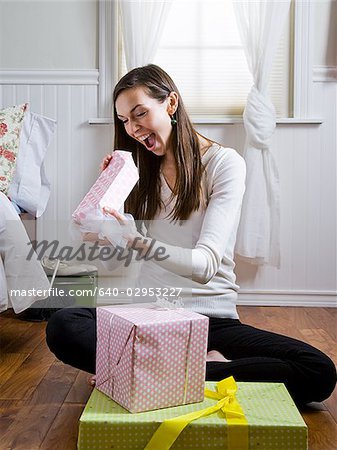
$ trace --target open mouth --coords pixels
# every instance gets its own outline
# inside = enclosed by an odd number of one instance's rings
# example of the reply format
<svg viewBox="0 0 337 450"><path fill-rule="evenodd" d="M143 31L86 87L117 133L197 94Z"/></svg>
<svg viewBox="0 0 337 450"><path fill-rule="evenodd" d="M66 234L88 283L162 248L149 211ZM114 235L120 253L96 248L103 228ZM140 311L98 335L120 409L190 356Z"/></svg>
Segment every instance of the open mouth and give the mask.
<svg viewBox="0 0 337 450"><path fill-rule="evenodd" d="M152 151L153 150L154 150L156 142L155 134L153 133L151 133L144 139L142 141L148 150Z"/></svg>

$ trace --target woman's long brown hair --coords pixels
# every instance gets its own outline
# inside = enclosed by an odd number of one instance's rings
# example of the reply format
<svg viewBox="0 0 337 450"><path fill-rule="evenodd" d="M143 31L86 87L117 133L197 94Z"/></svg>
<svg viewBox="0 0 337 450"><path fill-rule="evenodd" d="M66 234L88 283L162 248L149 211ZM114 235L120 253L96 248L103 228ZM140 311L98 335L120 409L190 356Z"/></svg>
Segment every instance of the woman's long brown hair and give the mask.
<svg viewBox="0 0 337 450"><path fill-rule="evenodd" d="M117 97L124 90L140 86L144 87L148 95L160 102L164 102L172 91L176 92L179 98L178 105L175 115L177 122L172 129L172 143L177 172L176 182L174 188L176 195L176 202L171 215L172 220L186 220L194 210L198 210L202 203L201 182L203 167L201 162L200 147L197 133L191 123L176 85L167 73L158 66L151 64L146 66L133 69L120 79L114 90L113 97L115 133L114 144L114 149L127 150L132 152L134 160L138 165L140 178L137 184L126 201L125 210L130 213L138 220L152 220L161 204L160 191L161 187L160 180L160 166L163 157L144 150L140 144L126 133L123 123L118 119L115 105Z"/></svg>

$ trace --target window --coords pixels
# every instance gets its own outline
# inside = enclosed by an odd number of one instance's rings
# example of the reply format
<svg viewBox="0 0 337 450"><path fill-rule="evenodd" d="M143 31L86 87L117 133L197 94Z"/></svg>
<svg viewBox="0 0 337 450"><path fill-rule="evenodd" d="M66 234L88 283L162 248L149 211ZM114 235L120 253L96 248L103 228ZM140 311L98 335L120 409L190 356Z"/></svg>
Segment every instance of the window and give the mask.
<svg viewBox="0 0 337 450"><path fill-rule="evenodd" d="M292 0L291 16L285 27L284 35L278 50L270 83L271 98L276 107L279 123L322 123L322 119L313 116L314 110L312 80L312 54L313 42L315 38L313 16L313 3L300 0ZM236 114L241 115L251 83L246 86L244 95L238 90L234 98L237 103L230 109L226 102L232 92L222 93L223 102L218 111L208 109L213 105L212 98L216 95L216 104L218 104L219 86L234 89L229 83L223 83L223 78L207 83L207 88L211 87L209 100L205 97L201 100L200 95L203 91L202 87L198 88L198 96L195 95L196 88L190 89L191 82L187 75L192 71L186 65L173 67L168 66L174 63L161 55L172 45L176 45L185 29L178 26L182 17L181 12L176 21L173 16L173 23L176 31L170 34L167 28L163 33L163 40L155 61L169 72L176 81L183 95L188 99L190 90L193 104L189 105L190 112L194 110L192 118L195 123L234 123L242 119L229 117ZM99 114L98 118L89 119L89 123L111 123L111 93L118 80L126 71L123 55L121 34L118 24L118 5L117 0L99 0L99 6ZM194 79L200 81L204 75L199 64L199 70L193 72ZM196 17L190 10L187 15L189 27L193 26L192 17ZM186 4L186 0L174 0L177 8L182 3ZM234 81L244 77L235 72ZM215 48L219 55L226 50L219 48ZM199 104L206 109L195 112ZM191 1L191 6L194 11L193 3L199 3L198 0ZM210 0L206 3L212 5L217 0ZM212 39L210 45L219 44ZM234 25L234 15L229 22ZM169 20L166 25L172 24L172 19ZM210 73L214 76L215 70ZM237 39L237 45L241 46ZM171 17L174 12L172 8ZM209 6L209 10L214 9ZM247 66L245 61L245 71ZM217 72L221 73L219 68Z"/></svg>
<svg viewBox="0 0 337 450"><path fill-rule="evenodd" d="M154 61L171 75L175 81L181 93L189 113L198 116L234 116L242 114L250 88L253 83L241 42L232 3L232 0L175 0L172 4L165 26L158 51ZM270 95L279 117L289 117L291 108L290 77L291 62L290 57L291 53L290 48L291 22L290 17L286 24L274 63L269 86ZM119 69L120 76L127 72L122 49L122 56Z"/></svg>

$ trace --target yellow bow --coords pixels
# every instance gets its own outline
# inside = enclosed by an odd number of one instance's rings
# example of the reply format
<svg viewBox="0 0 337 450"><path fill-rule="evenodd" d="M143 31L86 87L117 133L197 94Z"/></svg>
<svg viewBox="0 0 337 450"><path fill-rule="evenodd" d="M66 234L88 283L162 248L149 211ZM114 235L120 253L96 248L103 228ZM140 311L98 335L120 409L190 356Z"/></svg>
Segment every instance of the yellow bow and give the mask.
<svg viewBox="0 0 337 450"><path fill-rule="evenodd" d="M174 418L165 420L156 431L147 445L144 450L169 450L182 431L192 421L207 416L216 412L222 410L225 415L228 426L228 450L248 450L248 424L243 411L235 396L237 390L237 386L233 377L229 377L217 383L215 392L205 388L205 394L207 397L219 400L215 405L204 409Z"/></svg>

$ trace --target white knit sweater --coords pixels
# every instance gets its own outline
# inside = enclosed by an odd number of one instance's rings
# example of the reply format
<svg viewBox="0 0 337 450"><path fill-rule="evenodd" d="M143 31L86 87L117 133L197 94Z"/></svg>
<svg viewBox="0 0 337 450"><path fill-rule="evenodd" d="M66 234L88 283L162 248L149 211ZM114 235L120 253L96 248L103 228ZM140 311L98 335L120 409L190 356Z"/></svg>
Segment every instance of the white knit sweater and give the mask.
<svg viewBox="0 0 337 450"><path fill-rule="evenodd" d="M159 261L150 260L143 264L138 285L161 288L164 295L164 287L171 287L172 300L179 290L186 308L213 317L237 318L236 303L238 286L235 282L233 255L236 236L245 186L245 163L242 157L233 149L213 144L202 157L202 163L205 168L202 182L205 202L205 206L192 214L188 220L181 222L171 222L168 217L174 205L175 198L163 176L161 176L162 183L161 194L163 206L153 221L146 223L147 236L155 239L155 243L148 256L153 256L160 247L164 247L167 259Z"/></svg>

